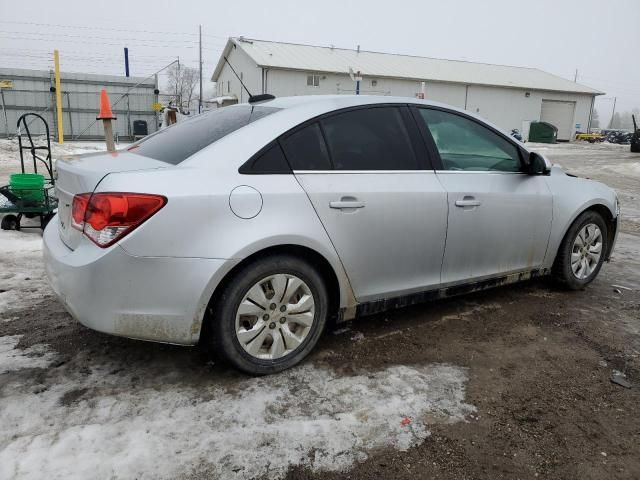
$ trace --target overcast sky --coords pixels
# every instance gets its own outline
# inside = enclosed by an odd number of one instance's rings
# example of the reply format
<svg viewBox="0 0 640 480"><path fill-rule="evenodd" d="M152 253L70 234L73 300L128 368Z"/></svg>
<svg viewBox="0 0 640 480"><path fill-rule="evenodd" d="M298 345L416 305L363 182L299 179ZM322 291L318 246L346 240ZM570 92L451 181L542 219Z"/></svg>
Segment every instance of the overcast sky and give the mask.
<svg viewBox="0 0 640 480"><path fill-rule="evenodd" d="M122 48L128 45L130 52L131 75L147 76L179 56L183 63L196 67L198 62L197 35L198 23L203 25L204 78L207 83L227 37L240 35L262 39L352 48L359 44L365 50L512 65L535 67L572 80L577 69L579 82L606 92L595 104L603 121L609 121L614 96L618 97L616 110L627 110L640 105L640 0L538 0L525 2L496 0L409 0L353 2L346 0L300 1L254 0L172 1L122 0L93 2L85 0L31 0L23 2L0 0L0 67L52 68L52 49L60 49L62 71L124 74Z"/></svg>

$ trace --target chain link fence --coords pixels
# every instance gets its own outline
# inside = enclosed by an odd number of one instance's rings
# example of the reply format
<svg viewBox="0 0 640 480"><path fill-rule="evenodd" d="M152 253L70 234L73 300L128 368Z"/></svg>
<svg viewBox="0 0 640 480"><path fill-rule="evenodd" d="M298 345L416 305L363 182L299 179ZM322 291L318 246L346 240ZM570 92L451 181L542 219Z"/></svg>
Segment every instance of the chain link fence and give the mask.
<svg viewBox="0 0 640 480"><path fill-rule="evenodd" d="M153 79L146 82L140 82L144 79L109 76L81 74L63 74L61 84L64 136L66 140L98 140L104 138L102 123L95 121L99 110L101 89L105 87L110 97L113 111L117 119L113 122L114 136L123 139L132 139L134 135L134 121L146 121L148 134L158 129L158 116L154 108L158 101L157 87ZM0 80L11 88L0 88L0 137L11 137L17 134L17 120L23 113L32 112L42 115L48 123L52 136L57 136L56 97L52 72L45 71L13 69L0 69ZM33 124L33 134L44 134L38 121Z"/></svg>

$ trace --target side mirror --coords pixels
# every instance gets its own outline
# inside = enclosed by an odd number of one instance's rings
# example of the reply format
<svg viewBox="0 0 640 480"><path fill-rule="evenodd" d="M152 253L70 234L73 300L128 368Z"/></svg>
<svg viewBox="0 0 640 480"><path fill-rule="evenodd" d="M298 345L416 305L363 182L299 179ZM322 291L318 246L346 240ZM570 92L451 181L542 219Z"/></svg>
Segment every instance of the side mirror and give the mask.
<svg viewBox="0 0 640 480"><path fill-rule="evenodd" d="M551 170L551 164L541 155L535 152L531 152L525 164L526 173L533 175L548 175Z"/></svg>

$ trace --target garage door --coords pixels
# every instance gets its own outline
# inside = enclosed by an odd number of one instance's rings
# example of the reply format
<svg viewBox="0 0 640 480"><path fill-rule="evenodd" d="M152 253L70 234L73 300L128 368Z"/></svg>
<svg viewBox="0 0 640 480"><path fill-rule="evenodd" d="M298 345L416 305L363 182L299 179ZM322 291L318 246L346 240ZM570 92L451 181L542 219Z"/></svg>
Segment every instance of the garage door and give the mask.
<svg viewBox="0 0 640 480"><path fill-rule="evenodd" d="M549 123L557 127L558 131L557 140L571 140L573 131L574 123L575 102L542 100L541 121Z"/></svg>

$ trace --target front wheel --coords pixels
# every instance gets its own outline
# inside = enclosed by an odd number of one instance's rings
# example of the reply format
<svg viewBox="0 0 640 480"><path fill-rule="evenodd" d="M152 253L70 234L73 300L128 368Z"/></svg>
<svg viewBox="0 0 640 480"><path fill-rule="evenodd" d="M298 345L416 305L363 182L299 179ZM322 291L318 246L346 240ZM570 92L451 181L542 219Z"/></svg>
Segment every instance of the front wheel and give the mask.
<svg viewBox="0 0 640 480"><path fill-rule="evenodd" d="M328 314L328 294L323 279L314 268L305 261L286 255L278 255L261 259L242 268L223 289L212 308L210 335L209 341L214 351L238 369L252 375L261 375L275 373L291 367L303 360L313 349L324 329Z"/></svg>
<svg viewBox="0 0 640 480"><path fill-rule="evenodd" d="M570 227L560 247L553 269L554 276L565 286L575 291L583 288L594 280L603 264L608 247L607 225L601 215L594 211L588 211L581 214Z"/></svg>

